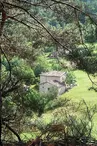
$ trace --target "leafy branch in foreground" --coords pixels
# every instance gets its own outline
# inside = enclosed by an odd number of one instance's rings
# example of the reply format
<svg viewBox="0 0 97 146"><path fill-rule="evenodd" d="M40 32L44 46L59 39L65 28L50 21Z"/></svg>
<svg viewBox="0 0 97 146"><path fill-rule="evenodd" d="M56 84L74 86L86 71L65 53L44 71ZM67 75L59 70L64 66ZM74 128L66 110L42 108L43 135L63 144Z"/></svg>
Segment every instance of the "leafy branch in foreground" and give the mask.
<svg viewBox="0 0 97 146"><path fill-rule="evenodd" d="M6 78L6 72L7 71L3 70L5 74L4 82L3 82L1 87L3 100L4 100L10 95L14 101L15 100L19 98L23 103L23 99L17 91L23 84L23 82L25 82L29 84L27 80L22 80L26 78L26 73L24 78L22 78L22 74L25 69L29 70L29 68L23 68L21 67L17 69L15 68L12 73L12 69L10 63L11 57L12 59L14 55L22 56L25 54L24 58L26 59L27 54L27 50L26 52L23 45L22 47L23 49L19 46L17 44L23 42L19 40L20 37L11 36L13 35L15 30L18 35L17 30L7 28L7 27L9 23L11 28L12 28L12 24L16 25L21 24L20 30L18 31L21 31L22 26L26 26L29 30L34 30L33 33L31 32L35 38L33 36L33 38L35 42L32 43L32 39L26 40L27 39L27 35L23 38L27 41L23 41L28 43L29 40L31 41L30 49L31 49L31 45L33 45L32 50L30 50L32 54L34 49L36 53L36 49L40 52L45 45L44 46L41 44L47 44L47 42L51 42L48 44L50 44L55 47L55 50L59 53L57 57L56 57L60 63L60 61L59 56L64 57L64 56L68 59L75 63L79 67L80 64L82 68L89 72L89 69L87 65L87 61L89 62L91 66L96 64L96 59L95 59L97 55L95 54L95 58L91 57L92 54L87 51L88 47L87 48L84 42L82 28L82 24L79 19L80 14L83 14L84 16L89 18L92 24L93 23L96 27L97 25L96 20L90 14L84 11L78 6L72 3L60 1L53 0L49 1L42 0L38 1L32 3L32 2L18 0L14 1L6 1L2 0L0 3L0 37L0 48L1 54L5 56L7 63L9 67L9 71ZM43 17L44 14L40 15L39 14L39 10L41 9L36 10L35 8L39 8L43 9L45 14L46 10L47 11L52 13L51 14L50 20L52 16L54 18L52 19L57 19L57 23L59 24L60 19L58 18L62 17L63 18L62 23L63 21L62 27L64 30L64 26L68 27L69 25L69 29L66 30L59 33L61 31L56 31L56 27L54 27L53 21L48 20ZM69 115L65 118L69 119L68 123L73 124L74 124L75 130L74 132L72 128L72 126L70 132L74 134L74 133L78 133L78 127L77 129L76 124L77 126L81 124L84 128L80 129L83 130L78 135L82 135L85 128L87 131L87 127L83 126L85 121L81 121L81 119L77 124L76 120L76 117L72 118L71 119L71 115ZM42 110L42 105L46 105L47 101L43 100L42 104L38 98L38 104L34 98L35 103L37 103L40 108L38 112L40 116L44 111L44 107ZM2 132L2 121L3 117L2 112L2 98L0 98L0 127L0 135ZM83 44L84 48L79 49L75 46L80 44L80 42ZM15 51L14 50L10 44L12 44L16 42ZM12 40L8 43L6 40L4 43L4 39L6 35L7 40ZM25 34L25 29L27 33L27 31L24 27L23 33L22 31L23 37ZM24 96L25 92L23 92L21 88L20 88L19 92L23 93ZM40 35L41 39L37 41L37 37L38 38L38 40ZM70 15L70 11L72 14L72 20ZM93 64L91 64L91 63L91 58L93 62ZM0 138L0 142L2 146L2 142ZM11 51L6 50L8 49L9 47ZM21 110L21 104L20 106L16 106L19 107ZM59 13L60 8L61 9L61 13ZM30 63L32 58L30 56ZM97 69L95 68L94 68L96 73ZM12 57L10 54L12 51ZM29 76L29 72L25 72L28 74ZM18 74L18 80L16 74ZM15 78L12 78L14 74ZM34 62L32 65L31 67L33 67ZM91 80L93 84L95 83ZM24 70L19 70L19 69L23 69ZM93 68L92 71L94 71ZM20 82L20 84L17 83ZM71 25L74 24L73 26ZM36 34L34 33L37 32ZM20 53L21 50L21 55ZM85 55L88 54L87 56ZM0 62L1 64L1 59ZM0 68L1 70L1 65ZM13 95L15 94L16 96ZM32 99L32 94L31 97ZM1 139L1 134L0 137Z"/></svg>

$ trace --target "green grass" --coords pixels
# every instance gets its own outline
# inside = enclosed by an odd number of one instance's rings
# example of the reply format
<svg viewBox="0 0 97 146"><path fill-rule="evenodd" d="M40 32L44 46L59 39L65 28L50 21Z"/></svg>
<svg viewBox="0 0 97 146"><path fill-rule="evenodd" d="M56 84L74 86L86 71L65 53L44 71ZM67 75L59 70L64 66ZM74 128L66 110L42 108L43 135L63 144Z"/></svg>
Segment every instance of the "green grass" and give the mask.
<svg viewBox="0 0 97 146"><path fill-rule="evenodd" d="M20 136L23 141L29 141L31 139L35 138L35 135L32 135L32 133L22 133Z"/></svg>
<svg viewBox="0 0 97 146"><path fill-rule="evenodd" d="M79 70L75 70L77 71L74 71L74 73L76 77L77 82L77 86L76 86L67 92L60 96L62 97L59 97L63 99L68 98L75 102L78 102L84 99L89 107L91 105L97 104L97 92L96 92L93 90L88 90L92 85L92 84L87 75L85 72ZM96 113L93 119L94 126L92 134L97 140L97 115ZM95 78L92 77L93 80L96 81L97 84L97 77Z"/></svg>
<svg viewBox="0 0 97 146"><path fill-rule="evenodd" d="M83 99L87 102L97 103L97 92L96 92L93 90L89 90L89 89L92 85L92 84L87 75L85 72L79 70L75 70L77 71L74 71L75 77L76 75L77 86L74 87L70 90L62 95L61 94L61 98L66 98L66 97L71 99L75 101L79 101ZM92 79L95 80L97 83L97 78L93 79L95 78Z"/></svg>
<svg viewBox="0 0 97 146"><path fill-rule="evenodd" d="M39 133L37 132L32 132L34 131L30 132L21 133L20 136L23 141L28 141L32 139L35 139L38 134L39 136Z"/></svg>

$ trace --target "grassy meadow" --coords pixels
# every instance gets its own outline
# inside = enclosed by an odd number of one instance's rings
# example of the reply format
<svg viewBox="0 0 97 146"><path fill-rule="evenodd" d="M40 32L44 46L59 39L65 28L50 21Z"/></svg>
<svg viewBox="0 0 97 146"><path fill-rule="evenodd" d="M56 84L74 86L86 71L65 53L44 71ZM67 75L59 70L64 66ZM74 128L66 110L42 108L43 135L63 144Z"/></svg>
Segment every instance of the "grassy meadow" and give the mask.
<svg viewBox="0 0 97 146"><path fill-rule="evenodd" d="M90 91L89 89L92 85L92 84L88 77L87 73L79 70L75 70L77 71L74 71L74 76L75 74L77 86L74 87L67 92L62 95L61 94L61 98L66 98L66 97L71 99L75 101L79 101L83 99L87 102L96 103L97 103L97 92L96 92L93 90L91 89ZM97 81L97 77L95 78L92 77L93 81L97 82L95 81Z"/></svg>
<svg viewBox="0 0 97 146"><path fill-rule="evenodd" d="M70 98L72 101L77 102L78 102L84 99L88 106L92 105L97 104L97 92L96 92L93 90L89 90L89 89L92 85L91 81L89 79L87 74L85 74L87 73L79 70L75 70L77 71L74 71L74 75L76 76L77 86L74 87L70 90L62 95L61 96L60 98L64 99L66 98ZM95 138L97 138L97 115L96 113L93 119L94 125L93 131L92 133ZM94 79L91 75L93 81L97 82L97 77L95 78Z"/></svg>

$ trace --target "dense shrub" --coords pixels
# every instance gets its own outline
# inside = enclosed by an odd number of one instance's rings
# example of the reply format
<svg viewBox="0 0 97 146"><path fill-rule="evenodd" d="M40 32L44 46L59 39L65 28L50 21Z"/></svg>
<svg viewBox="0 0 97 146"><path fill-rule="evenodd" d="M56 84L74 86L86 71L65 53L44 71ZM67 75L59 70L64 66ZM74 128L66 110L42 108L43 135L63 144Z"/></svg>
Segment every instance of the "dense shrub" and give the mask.
<svg viewBox="0 0 97 146"><path fill-rule="evenodd" d="M69 85L73 84L74 85L76 81L76 79L75 75L71 72L67 72L66 78L65 82L67 82L65 83Z"/></svg>

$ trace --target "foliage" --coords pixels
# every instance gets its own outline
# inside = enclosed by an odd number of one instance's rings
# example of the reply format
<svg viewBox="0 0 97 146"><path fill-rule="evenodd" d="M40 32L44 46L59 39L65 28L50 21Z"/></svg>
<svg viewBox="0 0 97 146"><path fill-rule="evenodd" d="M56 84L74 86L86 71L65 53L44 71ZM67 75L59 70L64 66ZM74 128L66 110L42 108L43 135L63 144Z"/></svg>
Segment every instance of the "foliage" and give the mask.
<svg viewBox="0 0 97 146"><path fill-rule="evenodd" d="M96 112L96 108L97 108L95 105L91 107L88 107L86 103L87 102L81 101L82 102L78 103L78 106L76 103L76 107L74 107L75 103L74 104L72 103L67 107L62 108L58 110L55 110L54 114L53 112L54 116L54 122L56 119L57 123L59 120L59 124L60 122L63 123L66 127L67 125L67 130L65 131L69 132L66 134L79 138L79 139L83 137L84 137L88 136L86 137L91 137L91 132L93 129L93 116L94 116ZM77 117L76 115L76 111L78 115ZM69 108L67 111L66 108ZM65 116L61 116L63 115L65 114ZM60 117L62 118L59 118Z"/></svg>
<svg viewBox="0 0 97 146"><path fill-rule="evenodd" d="M0 49L3 57L1 58L2 68L1 78L2 82L1 89L1 94L3 98L0 98L0 109L1 107L0 114L0 136L2 129L2 124L4 125L3 130L7 128L17 136L20 141L19 136L20 132L27 128L23 124L27 119L29 117L33 115L33 112L37 113L39 116L47 110L47 106L56 96L56 92L52 92L45 95L41 95L35 90L30 88L30 84L36 83L35 77L39 77L39 73L43 72L58 68L60 71L60 66L56 64L49 62L47 57L44 56L44 52L49 50L45 50L48 48L55 51L58 55L55 57L63 57L75 63L79 67L89 73L95 74L97 72L97 68L94 66L97 62L97 53L94 53L94 49L90 49L85 46L84 42L93 42L96 40L97 36L96 20L94 15L88 13L92 11L95 15L97 2L95 1L90 3L94 5L89 5L89 1L87 6L85 2L84 5L79 5L75 2L71 0L66 2L53 0L47 1L42 0L28 1L11 1L13 0L5 1L0 2L0 15L1 19L0 28ZM70 83L74 80L73 76L69 73L68 82ZM77 121L76 117L74 117L75 124L80 127L81 121ZM80 17L81 13L84 20L84 22L80 22ZM77 46L83 42L84 47L78 48ZM54 99L54 104L55 108L57 105ZM87 16L90 20L88 24ZM8 110L10 113L7 114ZM19 133L17 135L16 131ZM77 136L77 132L75 131L75 132ZM0 144L2 143L0 140Z"/></svg>
<svg viewBox="0 0 97 146"><path fill-rule="evenodd" d="M93 52L95 52L95 44L94 46L90 46L83 44L85 45L80 46L76 46L75 49L72 50L72 56L69 56L69 58L73 60L77 64L78 68L85 70L85 71L93 74L97 72L96 63L97 54Z"/></svg>
<svg viewBox="0 0 97 146"><path fill-rule="evenodd" d="M85 70L89 72L94 74L95 73L97 72L97 65L96 67L97 61L97 55L91 57L89 56L84 57L83 62L84 62Z"/></svg>
<svg viewBox="0 0 97 146"><path fill-rule="evenodd" d="M35 113L39 115L37 116L41 116L45 111L45 109L49 102L56 98L57 94L56 90L52 89L47 93L41 94L34 90L35 89L32 90L31 88L30 92L28 92L25 98L25 106L29 108L30 106L31 111L33 108L33 112L37 112Z"/></svg>
<svg viewBox="0 0 97 146"><path fill-rule="evenodd" d="M97 105L88 106L86 102L83 100L84 101L76 102L68 101L66 102L64 107L57 108L51 112L48 122L46 121L48 116L50 115L46 114L46 119L44 115L44 117L42 117L36 121L36 124L41 131L45 138L50 141L56 139L58 140L64 138L64 140L68 139L68 141L71 136L72 140L74 138L80 142L82 142L79 140L82 140L84 138L88 138L87 140L88 143L90 139L93 138L92 132L93 130L93 119L96 114ZM76 107L75 105L76 103Z"/></svg>
<svg viewBox="0 0 97 146"><path fill-rule="evenodd" d="M16 57L17 58L13 58L11 62L11 65L13 69L12 70L13 75L17 76L19 80L23 80L24 81L25 79L26 84L30 84L33 83L35 75L34 77L34 73L32 69L29 65L30 64L25 63L27 62L22 59L20 59Z"/></svg>
<svg viewBox="0 0 97 146"><path fill-rule="evenodd" d="M43 55L42 55L38 57L36 63L34 70L34 72L37 78L38 76L39 78L39 75L43 72L49 71L51 69L48 59L47 61L47 57Z"/></svg>
<svg viewBox="0 0 97 146"><path fill-rule="evenodd" d="M52 46L48 46L47 48L46 46L44 50L46 53L51 52L52 52L56 49Z"/></svg>
<svg viewBox="0 0 97 146"><path fill-rule="evenodd" d="M88 20L88 19L87 17L84 27L83 25L84 32L83 30L84 35L83 33L85 41L86 42L92 43L97 41L97 36L96 32L97 30L97 26L95 26L95 25L91 23L92 22ZM86 29L85 30L85 28L86 28Z"/></svg>
<svg viewBox="0 0 97 146"><path fill-rule="evenodd" d="M51 65L53 66L51 66L53 70L57 70L58 71L62 70L62 68L58 62L57 60L53 61L55 60L51 61Z"/></svg>
<svg viewBox="0 0 97 146"><path fill-rule="evenodd" d="M74 85L76 81L76 78L74 74L72 73L74 72L67 72L66 75L67 73L66 77L66 81L65 79L66 84L71 85L71 84Z"/></svg>
<svg viewBox="0 0 97 146"><path fill-rule="evenodd" d="M10 61L10 67L6 59L2 56L3 57L2 62L3 67L2 74L4 77L4 72L8 72L6 73L7 75L9 71L10 73L10 69L12 74L10 75L14 78L17 78L17 80L25 82L25 84L29 84L33 83L34 79L35 78L34 73L32 69L28 63L27 65L27 62L25 60L18 57L13 57ZM3 76L2 78L4 78Z"/></svg>

